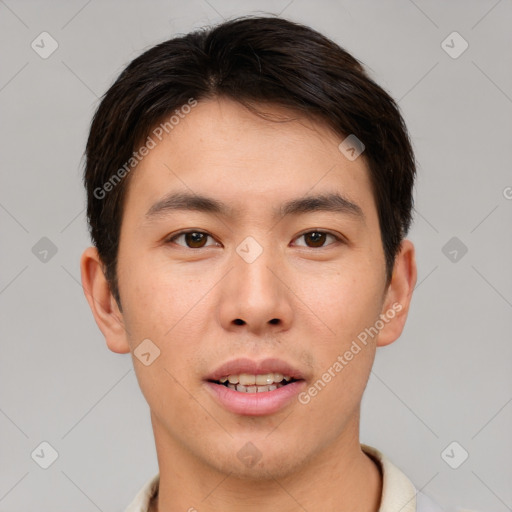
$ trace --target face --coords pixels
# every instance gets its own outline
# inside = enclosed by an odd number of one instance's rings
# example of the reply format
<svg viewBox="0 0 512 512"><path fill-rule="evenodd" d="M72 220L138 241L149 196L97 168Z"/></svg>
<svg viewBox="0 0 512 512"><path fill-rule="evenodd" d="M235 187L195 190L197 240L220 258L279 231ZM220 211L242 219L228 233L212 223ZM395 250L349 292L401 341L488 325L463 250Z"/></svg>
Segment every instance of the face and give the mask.
<svg viewBox="0 0 512 512"><path fill-rule="evenodd" d="M147 365L134 355L133 361L140 387L150 407L156 437L169 448L215 470L253 478L286 475L328 450L348 436L358 436L359 405L370 371L379 337L397 320L388 310L393 309L385 277L385 263L378 218L364 155L351 162L337 149L342 139L323 125L302 119L274 122L260 118L235 102L217 99L200 102L136 167L127 191L119 248L118 275L123 331L106 337L110 347L117 352L135 351L144 339ZM286 111L272 107L272 113L286 115Z"/></svg>

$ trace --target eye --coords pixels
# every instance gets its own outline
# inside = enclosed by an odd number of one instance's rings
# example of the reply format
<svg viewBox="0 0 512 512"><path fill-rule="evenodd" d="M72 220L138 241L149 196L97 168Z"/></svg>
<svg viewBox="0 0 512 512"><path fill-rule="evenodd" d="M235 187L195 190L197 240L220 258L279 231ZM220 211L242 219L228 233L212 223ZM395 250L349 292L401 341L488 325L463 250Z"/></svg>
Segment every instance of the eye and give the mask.
<svg viewBox="0 0 512 512"><path fill-rule="evenodd" d="M318 230L314 230L303 234L296 238L297 241L301 238L304 238L306 244L296 244L302 246L313 248L319 248L323 247L325 242L328 237L330 237L336 241L341 242L341 238L331 233L323 231Z"/></svg>
<svg viewBox="0 0 512 512"><path fill-rule="evenodd" d="M213 237L207 233L199 231L183 231L176 234L166 240L166 243L174 242L178 245L194 249L197 249L209 246L209 245L206 245L207 238L211 238L213 241ZM183 238L185 245L176 241ZM210 245L219 245L215 243Z"/></svg>
<svg viewBox="0 0 512 512"><path fill-rule="evenodd" d="M215 242L212 236L205 232L190 230L192 231L182 231L170 237L166 240L166 244L172 242L183 247L194 249L199 249L205 247L220 245L216 242ZM304 233L295 239L296 241L304 237L305 243L299 243L296 245L312 248L321 248L325 246L325 244L329 237L335 241L342 242L341 238L331 233L318 230L315 230ZM211 238L214 242L208 245L207 243L208 238ZM180 244L179 240L183 240Z"/></svg>

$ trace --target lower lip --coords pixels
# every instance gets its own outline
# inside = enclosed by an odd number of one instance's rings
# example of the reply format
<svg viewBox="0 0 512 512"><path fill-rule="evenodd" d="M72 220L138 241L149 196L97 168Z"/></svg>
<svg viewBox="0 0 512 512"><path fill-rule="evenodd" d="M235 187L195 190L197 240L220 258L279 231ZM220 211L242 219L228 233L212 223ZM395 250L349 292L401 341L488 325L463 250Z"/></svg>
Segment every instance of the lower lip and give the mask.
<svg viewBox="0 0 512 512"><path fill-rule="evenodd" d="M207 388L224 408L233 413L241 415L254 416L268 415L278 412L291 402L299 393L306 383L302 380L290 383L274 390L258 393L252 393L240 392L210 381L205 382Z"/></svg>

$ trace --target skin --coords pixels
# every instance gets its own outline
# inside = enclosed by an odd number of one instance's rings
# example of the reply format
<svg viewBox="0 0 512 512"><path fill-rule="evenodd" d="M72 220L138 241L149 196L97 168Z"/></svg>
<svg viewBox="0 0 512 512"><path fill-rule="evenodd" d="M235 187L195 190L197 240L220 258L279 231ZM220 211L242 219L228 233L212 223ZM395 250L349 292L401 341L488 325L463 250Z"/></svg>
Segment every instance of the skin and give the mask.
<svg viewBox="0 0 512 512"><path fill-rule="evenodd" d="M131 177L122 223L118 268L122 313L111 294L95 247L86 248L81 259L82 282L89 305L111 351L132 354L137 379L150 408L160 472L160 490L151 510L168 511L239 511L242 502L245 511L378 511L383 483L378 466L362 451L359 442L360 404L378 346L391 344L402 332L416 280L414 245L405 239L395 263L392 280L386 287L385 262L376 207L364 155L351 162L337 149L342 138L320 123L302 119L274 106L265 110L291 118L286 122L274 122L258 117L236 102L224 99L201 101L141 162ZM302 371L306 378L305 389L316 382L357 337L397 303L403 307L307 405L295 400L275 414L260 416L237 415L224 409L206 390L203 379L220 364L240 356L258 360L277 356ZM364 221L353 215L323 211L273 218L273 210L289 199L337 191L362 209ZM151 221L144 215L154 203L172 191L206 195L228 204L233 210L230 216L191 211L171 211ZM147 337L161 349L160 357L145 367L132 352ZM263 253L250 265L240 257L235 248L249 235L262 246ZM256 446L262 458L252 467L244 466L236 454L248 441ZM195 245L183 236L169 241L170 236L187 228L211 235ZM317 229L339 235L342 242L328 236L316 245L310 234Z"/></svg>

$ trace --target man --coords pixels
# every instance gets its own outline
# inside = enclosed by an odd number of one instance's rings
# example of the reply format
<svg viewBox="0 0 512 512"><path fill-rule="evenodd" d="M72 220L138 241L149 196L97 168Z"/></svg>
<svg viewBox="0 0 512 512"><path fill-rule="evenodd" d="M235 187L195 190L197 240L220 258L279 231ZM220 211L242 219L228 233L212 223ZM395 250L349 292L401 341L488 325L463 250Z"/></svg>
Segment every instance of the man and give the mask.
<svg viewBox="0 0 512 512"><path fill-rule="evenodd" d="M105 95L95 115L87 144L85 180L88 196L88 217L93 243L81 258L82 281L89 305L111 351L132 354L138 382L150 408L160 473L149 480L127 511L314 511L405 512L438 510L379 450L359 443L360 404L377 348L394 342L403 330L417 276L413 244L405 238L411 221L415 161L405 126L394 101L366 75L361 65L339 46L307 27L277 18L242 18L160 43L130 63Z"/></svg>

